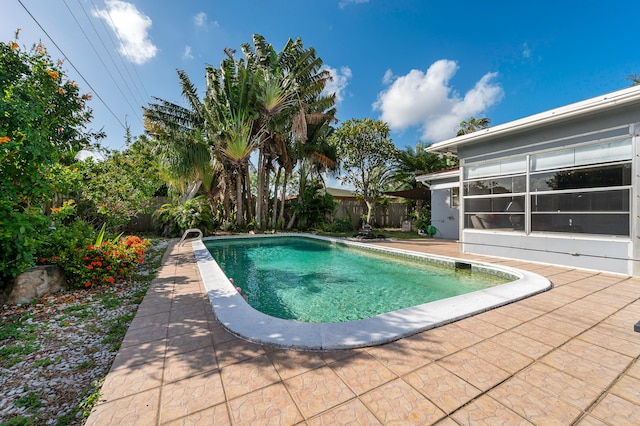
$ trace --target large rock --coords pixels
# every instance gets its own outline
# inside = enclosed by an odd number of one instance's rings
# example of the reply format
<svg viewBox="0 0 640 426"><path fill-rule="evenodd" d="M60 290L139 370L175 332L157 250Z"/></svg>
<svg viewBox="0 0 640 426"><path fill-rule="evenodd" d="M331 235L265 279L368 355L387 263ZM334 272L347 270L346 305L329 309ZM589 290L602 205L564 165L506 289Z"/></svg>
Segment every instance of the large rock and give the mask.
<svg viewBox="0 0 640 426"><path fill-rule="evenodd" d="M66 280L63 272L56 265L46 265L42 266L37 266L30 269L16 277L13 288L8 298L8 302L19 303L27 303L39 298L44 295L60 291L67 288Z"/></svg>

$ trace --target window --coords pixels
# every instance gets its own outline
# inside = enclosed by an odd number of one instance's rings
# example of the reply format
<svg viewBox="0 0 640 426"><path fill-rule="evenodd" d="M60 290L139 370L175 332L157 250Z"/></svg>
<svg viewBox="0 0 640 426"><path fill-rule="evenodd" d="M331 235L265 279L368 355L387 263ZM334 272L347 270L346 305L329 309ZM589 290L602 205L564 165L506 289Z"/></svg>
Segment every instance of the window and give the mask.
<svg viewBox="0 0 640 426"><path fill-rule="evenodd" d="M452 208L458 208L459 206L459 187L452 187L451 189L450 187L449 202L449 207Z"/></svg>
<svg viewBox="0 0 640 426"><path fill-rule="evenodd" d="M522 162L521 157L481 163L470 166L463 183L463 198L465 214L465 228L476 229L494 229L514 231L580 233L622 236L630 236L630 224L632 167L631 166L632 150L631 137L619 140L601 142L529 155L529 161Z"/></svg>

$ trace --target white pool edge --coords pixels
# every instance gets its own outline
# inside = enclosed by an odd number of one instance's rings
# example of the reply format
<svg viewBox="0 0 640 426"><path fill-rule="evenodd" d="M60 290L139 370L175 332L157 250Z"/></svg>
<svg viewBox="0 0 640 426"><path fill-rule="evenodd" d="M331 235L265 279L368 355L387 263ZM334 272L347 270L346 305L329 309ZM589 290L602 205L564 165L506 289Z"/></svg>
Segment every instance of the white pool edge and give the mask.
<svg viewBox="0 0 640 426"><path fill-rule="evenodd" d="M367 319L338 323L308 323L281 319L269 316L254 309L243 299L207 250L202 239L192 242L200 274L217 320L234 335L252 342L300 350L335 350L356 348L383 344L468 317L548 290L553 286L549 280L537 274L522 270L480 262L395 249L309 234L289 233L275 235L281 237L291 236L313 238L385 252L393 252L409 257L437 259L446 262L458 262L471 265L476 268L488 268L521 277L514 281L486 289L375 316ZM204 240L238 238L275 237L272 235L250 235L252 236L211 237Z"/></svg>

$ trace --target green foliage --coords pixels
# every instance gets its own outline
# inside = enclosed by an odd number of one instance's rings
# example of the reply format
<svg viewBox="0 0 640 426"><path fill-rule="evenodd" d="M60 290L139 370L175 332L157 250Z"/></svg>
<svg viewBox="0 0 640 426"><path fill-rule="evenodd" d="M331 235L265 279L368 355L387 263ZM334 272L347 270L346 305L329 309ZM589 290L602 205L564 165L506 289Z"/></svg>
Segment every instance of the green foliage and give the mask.
<svg viewBox="0 0 640 426"><path fill-rule="evenodd" d="M372 208L388 187L393 174L393 164L397 156L397 150L389 136L389 129L387 124L380 121L367 118L362 120L354 119L344 122L331 137L331 143L336 147L338 156L341 162L341 168L344 174L341 178L343 182L354 186L356 194L362 197L368 206L367 223L371 221Z"/></svg>
<svg viewBox="0 0 640 426"><path fill-rule="evenodd" d="M327 223L323 223L321 227L322 231L330 233L339 232L337 233L354 231L354 228L350 219L348 218L339 218L341 219L336 219L331 222Z"/></svg>
<svg viewBox="0 0 640 426"><path fill-rule="evenodd" d="M108 241L98 245L89 245L61 251L55 261L64 271L70 284L75 288L90 287L107 283L112 283L131 276L136 265L144 261L144 255L148 249L150 242L134 236L128 236L118 241ZM46 262L51 259L41 259Z"/></svg>
<svg viewBox="0 0 640 426"><path fill-rule="evenodd" d="M425 233L427 229L431 224L431 210L426 206L422 208L422 209L416 223L416 228L419 230L425 231Z"/></svg>
<svg viewBox="0 0 640 426"><path fill-rule="evenodd" d="M317 227L325 220L325 216L333 211L335 207L335 203L331 195L322 191L323 187L322 183L317 180L307 181L298 197L297 201L294 207L298 220L298 227L301 229L307 229Z"/></svg>
<svg viewBox="0 0 640 426"><path fill-rule="evenodd" d="M3 282L5 283L36 263L37 255L41 240L41 235L46 235L48 219L33 209L22 210L13 208L11 203L1 199L2 195L0 193L0 290L4 287Z"/></svg>
<svg viewBox="0 0 640 426"><path fill-rule="evenodd" d="M187 229L194 228L198 228L205 232L214 228L216 224L209 204L205 196L199 196L178 205L166 204L160 207L154 214L154 220L158 225L163 235L174 236L180 235Z"/></svg>
<svg viewBox="0 0 640 426"><path fill-rule="evenodd" d="M83 199L90 203L97 213L100 221L107 224L107 229L114 230L126 224L139 213L147 213L150 209L150 201L155 192L163 185L159 177L157 166L153 159L150 146L146 142L146 138L142 137L135 142L122 152L115 151L108 154L107 158L103 161L86 160L81 167L85 178L81 186L81 195Z"/></svg>
<svg viewBox="0 0 640 426"><path fill-rule="evenodd" d="M0 213L0 281L7 281L34 264L40 236L46 234L46 220L39 212L41 204L50 200L58 193L67 191L74 171L64 164L82 147L88 144L90 139L101 135L86 132L83 127L91 119L91 112L85 105L91 96L80 94L77 84L66 78L60 62L54 63L40 43L28 51L21 50L16 40L8 43L0 42L0 119Z"/></svg>

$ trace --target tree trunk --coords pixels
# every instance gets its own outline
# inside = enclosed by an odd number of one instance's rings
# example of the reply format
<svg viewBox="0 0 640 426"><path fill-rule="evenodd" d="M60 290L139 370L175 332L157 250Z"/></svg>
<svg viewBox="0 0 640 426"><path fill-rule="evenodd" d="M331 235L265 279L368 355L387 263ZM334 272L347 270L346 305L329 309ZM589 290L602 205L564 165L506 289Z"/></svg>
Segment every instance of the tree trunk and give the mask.
<svg viewBox="0 0 640 426"><path fill-rule="evenodd" d="M365 200L365 202L367 206L367 221L366 219L367 224L371 225L371 217L373 213L375 204L368 200Z"/></svg>
<svg viewBox="0 0 640 426"><path fill-rule="evenodd" d="M246 211L247 217L247 221L250 222L254 219L254 215L252 203L252 197L250 177L249 167L247 163L245 166L245 182L247 201L247 207Z"/></svg>
<svg viewBox="0 0 640 426"><path fill-rule="evenodd" d="M258 185L257 189L256 206L255 223L257 229L262 229L262 203L264 188L264 154L261 149L258 156L258 167L257 171L258 175Z"/></svg>
<svg viewBox="0 0 640 426"><path fill-rule="evenodd" d="M273 229L277 228L276 227L276 223L278 211L278 202L279 200L277 195L278 193L278 184L281 176L282 168L283 167L279 166L274 183L274 189L273 206L271 224Z"/></svg>
<svg viewBox="0 0 640 426"><path fill-rule="evenodd" d="M240 169L237 169L236 178L236 223L238 227L242 227L243 214L243 210L242 181L242 174Z"/></svg>
<svg viewBox="0 0 640 426"><path fill-rule="evenodd" d="M197 179L188 186L187 190L183 196L180 201L181 204L191 199L196 195L202 184L202 180L198 179Z"/></svg>
<svg viewBox="0 0 640 426"><path fill-rule="evenodd" d="M283 184L280 203L281 203L279 215L278 220L278 224L279 222L280 226L284 227L284 215L286 196L286 191L289 174L289 173L285 168L285 171L283 179Z"/></svg>

